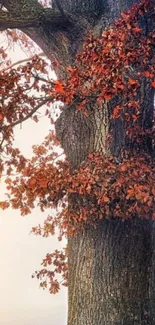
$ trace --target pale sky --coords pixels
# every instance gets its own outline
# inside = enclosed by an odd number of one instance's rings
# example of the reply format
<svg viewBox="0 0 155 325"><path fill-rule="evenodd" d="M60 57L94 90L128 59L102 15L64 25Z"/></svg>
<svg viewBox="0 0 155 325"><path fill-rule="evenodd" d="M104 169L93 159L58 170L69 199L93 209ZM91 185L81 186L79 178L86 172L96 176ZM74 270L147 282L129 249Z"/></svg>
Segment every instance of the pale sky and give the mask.
<svg viewBox="0 0 155 325"><path fill-rule="evenodd" d="M59 243L55 237L45 238L37 237L30 233L32 227L42 222L49 212L41 213L39 209L35 209L31 215L22 218L19 211L9 209L4 211L0 211L0 325L66 325L67 321L67 288L62 289L59 294L54 295L50 295L48 290L43 291L39 286L39 282L35 279L30 278L33 272L40 269L40 264L45 255L58 248L64 247L66 243ZM32 145L41 143L51 127L47 118L43 117L38 124L31 121L24 122L21 130L20 126L16 126L15 137L16 141L15 146L20 148L23 154L27 156L31 155L32 151ZM16 50L10 54L14 62L22 58L22 53ZM3 183L1 183L0 200L4 198L5 189Z"/></svg>

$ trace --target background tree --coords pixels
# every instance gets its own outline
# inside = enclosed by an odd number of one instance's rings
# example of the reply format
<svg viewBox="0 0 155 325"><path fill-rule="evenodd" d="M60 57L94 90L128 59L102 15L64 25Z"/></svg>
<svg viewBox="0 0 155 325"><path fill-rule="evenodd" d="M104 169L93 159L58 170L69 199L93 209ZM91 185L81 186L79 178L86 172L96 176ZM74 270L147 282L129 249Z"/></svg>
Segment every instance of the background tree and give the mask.
<svg viewBox="0 0 155 325"><path fill-rule="evenodd" d="M43 51L50 60L60 81L46 80L46 66L42 59L36 57L24 67L14 70L3 70L1 76L2 82L2 111L0 116L2 137L1 146L6 142L6 152L14 159L7 161L7 173L10 174L14 165L23 177L12 180L8 177L6 182L11 193L9 199L13 208L20 208L23 215L29 213L37 200L41 209L61 205L64 211L56 218L48 219L43 229L43 234L54 233L55 226L60 228L60 237L68 232L69 309L68 325L94 324L116 325L155 324L154 261L154 196L155 192L154 181L154 113L153 97L155 84L154 78L154 5L152 1L144 1L136 5L136 1L71 1L53 2L53 8L45 7L35 0L2 1L0 15L0 30L19 29L31 38ZM49 136L40 148L34 147L35 156L28 162L11 146L13 126L33 115L42 104L59 99L66 103L56 123L56 134L64 150L68 162L51 163L51 142L54 137ZM58 291L58 282L53 281L54 273L62 272L66 281L67 273L64 253L56 252L48 255L43 263L45 267L53 262L56 267L53 274L44 269L36 275L40 277L46 275L50 277L54 292ZM42 91L39 99L25 94L29 87ZM19 95L14 97L13 107L7 103L12 93ZM117 21L113 27L109 27L122 12L122 19ZM21 76L25 77L27 81L23 88ZM1 205L4 209L10 203L2 202ZM37 227L34 232L42 233L41 227ZM21 112L22 102L27 103ZM129 8L135 3L131 10L124 13ZM5 168L1 162L1 171ZM41 286L46 286L46 280ZM39 83L44 81L44 86ZM3 58L5 53L1 51Z"/></svg>

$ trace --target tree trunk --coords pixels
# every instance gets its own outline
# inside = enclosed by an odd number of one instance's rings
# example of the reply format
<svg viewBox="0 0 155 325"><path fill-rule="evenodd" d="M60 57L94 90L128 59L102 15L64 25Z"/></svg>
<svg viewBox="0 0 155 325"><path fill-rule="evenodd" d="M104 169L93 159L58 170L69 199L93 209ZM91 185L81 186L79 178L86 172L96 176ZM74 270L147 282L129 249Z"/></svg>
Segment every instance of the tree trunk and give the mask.
<svg viewBox="0 0 155 325"><path fill-rule="evenodd" d="M100 221L95 227L87 226L85 232L79 232L75 238L69 238L69 298L68 325L155 325L155 319L155 234L155 226L153 222L139 219L120 221L120 219ZM113 21L115 17L119 16L120 12L131 7L131 5L139 1L131 0L62 0L61 5L67 19L62 19L62 15L54 12L58 2L53 1L53 8L43 11L37 0L3 0L4 5L11 14L8 20L8 29L12 21L13 27L16 20L21 14L21 20L18 20L18 26L28 35L40 46L52 62L56 59L60 64L57 69L57 73L64 77L65 67L73 62L77 52L81 47L85 36L90 27L99 33ZM86 117L74 107L66 107L57 122L56 127L57 136L60 141L68 159L74 169L79 167L81 163L87 159L87 155L93 151L106 152L105 141L109 126L107 107L102 110L95 109L91 115L91 119ZM125 142L123 124L118 119L113 126L113 142L111 150L117 157ZM153 95L147 90L142 105L145 127L152 123L153 109ZM30 19L35 14L35 23L31 28L27 28L26 21L24 29L24 9ZM0 18L0 29L4 22ZM92 101L92 107L97 104Z"/></svg>
<svg viewBox="0 0 155 325"><path fill-rule="evenodd" d="M68 325L155 325L155 301L154 280L155 282L154 267L155 253L154 246L154 222L139 219L139 217L132 220L123 220L117 219L100 221L95 227L87 226L84 232L79 232L76 237L70 238L68 243L69 269L69 276ZM105 141L108 130L108 115L105 108L101 110L94 109L94 116L91 110L91 120L82 113L77 111L75 107L66 107L56 124L57 135L73 168L77 168L82 162L86 160L88 153L94 151L105 152ZM119 119L113 124L113 142L111 150L118 156L121 149L125 143L123 126ZM142 106L144 111L144 117L143 122L148 128L152 120L153 95L152 90L146 88Z"/></svg>
<svg viewBox="0 0 155 325"><path fill-rule="evenodd" d="M151 260L152 256L151 241L151 227L150 222L146 221L138 220L123 221L119 220L106 220L99 223L96 228L88 227L86 231L69 240L69 302L68 325L134 325L155 324L154 314L152 301L151 274Z"/></svg>

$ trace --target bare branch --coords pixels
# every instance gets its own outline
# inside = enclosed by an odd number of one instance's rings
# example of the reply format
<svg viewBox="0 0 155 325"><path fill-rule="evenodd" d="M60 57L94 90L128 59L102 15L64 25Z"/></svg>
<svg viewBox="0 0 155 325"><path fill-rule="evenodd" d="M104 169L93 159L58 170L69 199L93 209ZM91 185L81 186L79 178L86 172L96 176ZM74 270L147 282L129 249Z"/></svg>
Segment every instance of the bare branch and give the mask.
<svg viewBox="0 0 155 325"><path fill-rule="evenodd" d="M5 137L3 137L0 143L0 148L1 148L5 140Z"/></svg>
<svg viewBox="0 0 155 325"><path fill-rule="evenodd" d="M32 117L33 114L41 107L49 101L51 101L51 97L48 97L46 98L40 102L37 106L33 108L29 114L21 119L7 126L10 128L11 126L11 128L19 124L20 124L25 121L31 117Z"/></svg>
<svg viewBox="0 0 155 325"><path fill-rule="evenodd" d="M14 127L19 124L20 124L25 121L29 119L37 110L49 101L51 101L51 97L46 97L45 99L41 101L38 105L33 108L29 114L26 114L28 115L19 120L6 126L5 127L5 133L8 129L9 132L9 129ZM3 137L0 143L0 148L1 148L3 144L6 139L6 135L3 135ZM4 127L1 127L0 132L2 132L3 128Z"/></svg>
<svg viewBox="0 0 155 325"><path fill-rule="evenodd" d="M16 62L1 70L1 72L4 72L8 70L13 68L15 66L23 63L28 61L32 60L34 56L28 58L21 60L20 60ZM45 55L42 51L41 53L37 54L39 56L45 56Z"/></svg>
<svg viewBox="0 0 155 325"><path fill-rule="evenodd" d="M50 78L51 79L48 79L41 77L37 74L32 73L32 76L35 80L40 81L44 81L42 82L47 83L51 85L52 86L56 85L55 84L55 80Z"/></svg>

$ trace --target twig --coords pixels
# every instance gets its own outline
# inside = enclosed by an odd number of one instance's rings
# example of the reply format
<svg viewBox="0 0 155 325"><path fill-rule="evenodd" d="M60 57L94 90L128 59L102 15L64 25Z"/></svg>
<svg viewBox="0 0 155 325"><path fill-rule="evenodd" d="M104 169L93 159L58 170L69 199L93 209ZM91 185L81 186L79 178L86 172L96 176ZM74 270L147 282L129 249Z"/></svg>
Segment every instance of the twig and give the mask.
<svg viewBox="0 0 155 325"><path fill-rule="evenodd" d="M33 59L34 55L33 56L22 60L20 60L16 62L1 70L1 72L2 72L6 71L10 69L16 65L18 65L31 60ZM45 56L43 52L42 52L36 55L40 56Z"/></svg>
<svg viewBox="0 0 155 325"><path fill-rule="evenodd" d="M13 127L19 124L20 124L25 121L33 115L38 109L52 99L50 98L52 97L48 97L46 98L35 107L33 108L29 114L21 119L7 126L8 127Z"/></svg>
<svg viewBox="0 0 155 325"><path fill-rule="evenodd" d="M4 136L2 140L0 143L0 149L2 147L3 143L5 140Z"/></svg>
<svg viewBox="0 0 155 325"><path fill-rule="evenodd" d="M50 98L52 97L48 97L46 98L35 107L31 110L31 112L21 119L15 122L5 126L6 130L10 128L12 128L17 125L20 124L30 118L38 109L52 99ZM0 148L1 148L3 144L6 139L6 138L4 135L3 138L0 143ZM3 129L2 127L1 130Z"/></svg>
<svg viewBox="0 0 155 325"><path fill-rule="evenodd" d="M52 79L49 80L39 76L40 75L35 75L32 71L32 77L33 75L34 79L48 83L49 83L54 86L55 85L55 81L56 80Z"/></svg>

